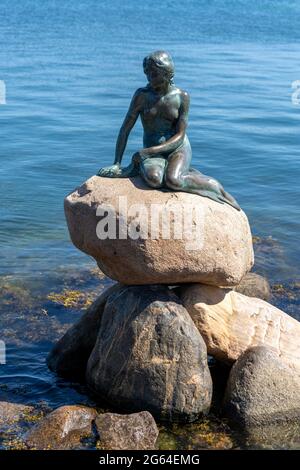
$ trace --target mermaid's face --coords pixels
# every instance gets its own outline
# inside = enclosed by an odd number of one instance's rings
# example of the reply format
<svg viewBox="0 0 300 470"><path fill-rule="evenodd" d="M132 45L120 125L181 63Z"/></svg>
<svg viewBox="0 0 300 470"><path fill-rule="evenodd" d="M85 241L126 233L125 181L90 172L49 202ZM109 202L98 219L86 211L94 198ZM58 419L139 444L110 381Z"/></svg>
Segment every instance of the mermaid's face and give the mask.
<svg viewBox="0 0 300 470"><path fill-rule="evenodd" d="M152 87L156 87L165 83L166 79L165 75L163 70L153 64L149 65L148 66L145 72L147 77L148 81Z"/></svg>

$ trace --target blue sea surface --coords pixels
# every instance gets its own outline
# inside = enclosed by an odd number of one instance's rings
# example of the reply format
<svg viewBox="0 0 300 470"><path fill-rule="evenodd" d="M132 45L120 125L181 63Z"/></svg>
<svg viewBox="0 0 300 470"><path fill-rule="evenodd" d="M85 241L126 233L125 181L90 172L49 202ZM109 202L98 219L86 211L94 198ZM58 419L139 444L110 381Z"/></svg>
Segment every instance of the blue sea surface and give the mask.
<svg viewBox="0 0 300 470"><path fill-rule="evenodd" d="M272 249L258 252L256 269L273 283L290 283L300 279L300 105L292 101L292 83L300 78L300 2L296 0L189 0L183 1L135 0L81 0L24 0L17 2L0 0L0 79L6 83L6 104L0 104L0 183L1 195L0 218L0 278L4 284L16 282L38 295L45 295L45 285L57 290L63 285L63 279L55 276L60 272L85 270L94 266L94 262L76 249L70 242L63 211L63 197L104 166L113 162L116 137L134 91L146 83L142 67L143 57L153 50L166 49L172 54L176 68L175 84L191 93L191 103L188 133L193 151L193 167L221 181L227 190L234 195L248 216L253 234L268 241ZM38 350L28 340L21 366L12 341L11 357L4 377L23 382L31 390L29 375L43 381L44 399L54 407L65 401L59 393L48 393L47 383L58 390L43 362L47 349L47 344ZM142 126L138 122L130 137L124 159L127 165L132 154L142 147ZM35 400L35 386L25 401ZM80 313L75 313L66 319L70 324ZM28 370L21 381L22 371L26 362Z"/></svg>

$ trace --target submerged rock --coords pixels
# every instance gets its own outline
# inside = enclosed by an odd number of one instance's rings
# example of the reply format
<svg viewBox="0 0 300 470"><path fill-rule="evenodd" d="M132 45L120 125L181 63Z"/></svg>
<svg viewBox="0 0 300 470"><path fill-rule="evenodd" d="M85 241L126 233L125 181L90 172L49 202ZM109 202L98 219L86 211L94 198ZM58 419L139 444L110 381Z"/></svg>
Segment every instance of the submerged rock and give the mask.
<svg viewBox="0 0 300 470"><path fill-rule="evenodd" d="M81 379L85 377L86 368L87 362L95 344L102 315L108 296L118 288L118 286L112 286L102 293L99 297L88 309L78 322L73 325L55 345L47 357L47 361L48 367L59 375L75 379Z"/></svg>
<svg viewBox="0 0 300 470"><path fill-rule="evenodd" d="M300 320L300 282L295 281L287 283L281 284L283 283L272 284L272 297L274 302L281 308L289 314L294 317Z"/></svg>
<svg viewBox="0 0 300 470"><path fill-rule="evenodd" d="M275 349L282 359L296 374L300 375L300 323L292 317L270 304L260 299L248 297L235 291L209 286L195 284L181 288L181 299L206 343L209 354L222 361L231 363L238 359L241 354L251 346L264 345Z"/></svg>
<svg viewBox="0 0 300 470"><path fill-rule="evenodd" d="M124 284L134 285L149 284L170 284L194 282L226 286L237 285L253 265L253 251L251 234L247 217L243 211L238 211L227 204L220 204L207 198L187 193L149 189L139 177L118 179L94 176L65 198L65 212L71 239L75 246L95 259L101 269L107 276ZM103 232L110 229L111 234L102 240L96 235L102 223ZM107 210L111 217L105 219ZM170 233L166 232L170 222Z"/></svg>
<svg viewBox="0 0 300 470"><path fill-rule="evenodd" d="M234 287L235 291L240 293L249 297L254 297L259 298L266 301L269 301L271 297L271 289L268 280L264 277L255 273L250 272L246 274L238 285Z"/></svg>
<svg viewBox="0 0 300 470"><path fill-rule="evenodd" d="M251 449L278 450L300 450L300 420L293 422L283 422L276 424L273 423L268 425L258 426L248 428L244 434L244 447Z"/></svg>
<svg viewBox="0 0 300 470"><path fill-rule="evenodd" d="M209 419L205 418L197 421L194 423L183 425L173 424L160 430L159 438L158 441L160 450L213 450L224 450L231 449L234 445L231 430L228 425L211 415Z"/></svg>
<svg viewBox="0 0 300 470"><path fill-rule="evenodd" d="M25 285L21 284L23 283L18 284L16 280L12 281L2 277L0 279L0 311L12 314L17 311L18 313L23 312L33 311L39 308L40 304L40 299L36 296L34 296L30 289Z"/></svg>
<svg viewBox="0 0 300 470"><path fill-rule="evenodd" d="M99 448L109 450L156 450L156 442L159 432L154 419L150 413L146 411L127 415L123 415L112 413L99 414L95 421L96 426L99 436L100 441L97 446Z"/></svg>
<svg viewBox="0 0 300 470"><path fill-rule="evenodd" d="M168 421L194 421L200 414L208 412L211 402L212 384L207 362L207 355L205 343L184 307L180 303L178 297L167 288L162 286L128 287L123 286L108 296L104 310L96 343L88 362L87 373L87 383L93 391L119 409L126 411L149 411L157 418Z"/></svg>
<svg viewBox="0 0 300 470"><path fill-rule="evenodd" d="M59 450L80 448L82 445L82 439L93 436L92 427L92 423L97 416L97 412L92 408L81 406L71 405L73 406L63 406L50 413L29 431L25 440L27 446L32 449L41 450Z"/></svg>
<svg viewBox="0 0 300 470"><path fill-rule="evenodd" d="M288 367L281 360L275 350L264 347L253 347L243 353L233 366L229 378L226 390L224 402L224 413L229 420L236 425L246 429L258 427L266 425L290 422L298 422L300 418L300 381L299 377L294 375Z"/></svg>

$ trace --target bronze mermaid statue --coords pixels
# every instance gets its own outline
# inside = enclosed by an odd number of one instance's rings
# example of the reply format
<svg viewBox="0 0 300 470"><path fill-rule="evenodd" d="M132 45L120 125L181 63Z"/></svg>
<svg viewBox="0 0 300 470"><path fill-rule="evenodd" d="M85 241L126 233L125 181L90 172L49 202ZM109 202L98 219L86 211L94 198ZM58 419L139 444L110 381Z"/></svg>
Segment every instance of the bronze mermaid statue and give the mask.
<svg viewBox="0 0 300 470"><path fill-rule="evenodd" d="M191 193L209 198L220 203L226 203L240 211L238 203L223 187L216 179L205 175L199 171L190 167L192 154L190 143L186 133L188 121L189 103L189 94L176 86L173 81L174 75L174 65L171 57L166 51L156 51L147 56L143 62L143 68L148 80L148 84L134 93L129 109L119 132L116 145L114 165L102 168L98 171L98 176L122 178L140 175L149 187L157 189L166 189ZM143 139L144 148L135 153L129 166L121 169L121 163L129 135L139 116L140 116L144 132Z"/></svg>

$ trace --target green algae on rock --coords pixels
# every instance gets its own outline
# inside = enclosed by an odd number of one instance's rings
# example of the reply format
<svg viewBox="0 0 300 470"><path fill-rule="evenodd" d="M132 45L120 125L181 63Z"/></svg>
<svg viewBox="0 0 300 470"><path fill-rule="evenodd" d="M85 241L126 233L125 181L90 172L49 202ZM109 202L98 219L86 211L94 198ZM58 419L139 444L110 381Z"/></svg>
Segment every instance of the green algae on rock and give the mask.
<svg viewBox="0 0 300 470"><path fill-rule="evenodd" d="M227 424L211 414L210 417L201 419L193 423L182 425L175 424L166 426L159 426L160 433L158 439L158 445L160 450L190 450L219 449L225 450L233 448L237 445L236 444L233 433Z"/></svg>
<svg viewBox="0 0 300 470"><path fill-rule="evenodd" d="M90 306L95 299L95 295L94 293L78 291L79 290L70 290L64 289L61 293L56 293L52 292L47 295L47 299L60 305L66 308L77 309L81 309L79 310L85 309Z"/></svg>

